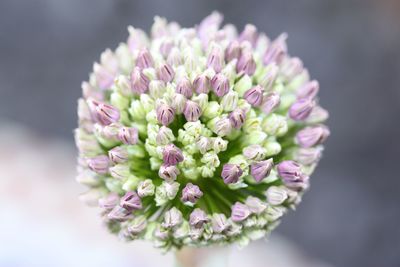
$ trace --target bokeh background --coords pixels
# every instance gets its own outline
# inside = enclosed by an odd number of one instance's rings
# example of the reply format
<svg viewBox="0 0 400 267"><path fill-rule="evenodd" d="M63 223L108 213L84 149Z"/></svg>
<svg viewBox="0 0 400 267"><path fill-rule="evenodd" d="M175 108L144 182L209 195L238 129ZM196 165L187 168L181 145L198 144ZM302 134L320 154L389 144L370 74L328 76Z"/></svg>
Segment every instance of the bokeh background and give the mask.
<svg viewBox="0 0 400 267"><path fill-rule="evenodd" d="M324 157L312 179L312 186L297 211L289 214L263 250L258 247L259 261L244 266L307 266L400 266L400 174L399 170L400 134L400 0L298 0L294 1L272 0L216 0L200 1L178 0L147 0L139 1L117 0L0 0L0 261L0 266L108 266L157 266L156 261L172 264L171 256L163 256L146 245L125 245L110 237L101 229L94 210L84 207L77 199L77 195L84 190L75 183L75 152L72 132L76 125L76 102L81 93L80 82L86 79L93 63L106 47L115 48L119 42L127 38L127 24L149 30L155 15L160 15L188 27L195 24L215 9L225 14L225 22L236 24L240 30L249 21L273 38L285 30L289 35L289 51L303 60L312 77L319 80L321 85L320 103L330 111L329 124L332 134L326 145ZM285 251L291 252L294 260L283 263ZM271 258L280 256L282 260L274 262Z"/></svg>

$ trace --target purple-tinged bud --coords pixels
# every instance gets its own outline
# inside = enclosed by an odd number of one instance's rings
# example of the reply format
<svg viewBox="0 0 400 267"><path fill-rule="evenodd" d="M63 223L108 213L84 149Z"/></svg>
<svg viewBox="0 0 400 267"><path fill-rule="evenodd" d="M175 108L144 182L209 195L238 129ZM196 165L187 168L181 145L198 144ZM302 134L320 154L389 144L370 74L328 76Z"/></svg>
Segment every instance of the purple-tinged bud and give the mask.
<svg viewBox="0 0 400 267"><path fill-rule="evenodd" d="M251 166L251 174L255 181L259 183L260 182L265 178L269 176L270 173L273 166L273 162L272 158L267 160L262 161L255 163L254 162Z"/></svg>
<svg viewBox="0 0 400 267"><path fill-rule="evenodd" d="M330 134L329 130L326 126L322 125L316 125L318 126L307 127L301 130L296 134L296 139L295 137L296 143L297 143L302 147L306 148L311 147L315 145L323 143L327 138Z"/></svg>
<svg viewBox="0 0 400 267"><path fill-rule="evenodd" d="M173 97L172 100L171 106L174 110L176 114L182 114L182 113L184 110L187 100L187 99L184 95L176 93Z"/></svg>
<svg viewBox="0 0 400 267"><path fill-rule="evenodd" d="M303 63L299 58L295 57L284 61L281 67L281 72L283 76L290 80L294 78L303 72Z"/></svg>
<svg viewBox="0 0 400 267"><path fill-rule="evenodd" d="M200 199L203 195L203 193L198 186L191 183L187 183L185 187L183 188L182 192L182 196L181 198L182 202L190 202L194 204L196 203L198 199Z"/></svg>
<svg viewBox="0 0 400 267"><path fill-rule="evenodd" d="M247 159L252 160L260 160L264 158L266 153L265 149L259 145L255 144L253 144L243 149L243 154Z"/></svg>
<svg viewBox="0 0 400 267"><path fill-rule="evenodd" d="M177 67L183 63L183 59L181 53L181 52L177 47L173 47L175 48L172 48L168 56L167 57L167 63L172 66Z"/></svg>
<svg viewBox="0 0 400 267"><path fill-rule="evenodd" d="M142 209L142 205L140 197L138 196L136 192L132 191L131 192L127 192L121 199L120 202L120 206L124 208L129 211L138 210L138 209Z"/></svg>
<svg viewBox="0 0 400 267"><path fill-rule="evenodd" d="M301 121L307 119L315 105L315 103L312 99L306 98L304 99L299 99L294 103L293 103L289 109L289 117L294 120L297 121Z"/></svg>
<svg viewBox="0 0 400 267"><path fill-rule="evenodd" d="M128 161L129 157L128 152L125 148L118 146L108 151L108 155L111 162L118 164L119 163L123 163L127 161Z"/></svg>
<svg viewBox="0 0 400 267"><path fill-rule="evenodd" d="M149 51L145 48L144 47L139 53L136 60L136 66L142 69L152 67L154 63L153 60L153 59Z"/></svg>
<svg viewBox="0 0 400 267"><path fill-rule="evenodd" d="M131 222L130 222L127 228L127 230L129 233L129 234L134 236L139 234L145 229L147 225L147 221L145 216L139 216L141 217L137 217Z"/></svg>
<svg viewBox="0 0 400 267"><path fill-rule="evenodd" d="M267 204L259 199L259 198L251 196L248 196L245 203L246 205L252 213L256 214L260 214L267 208Z"/></svg>
<svg viewBox="0 0 400 267"><path fill-rule="evenodd" d="M110 175L114 178L121 180L124 180L128 178L131 174L129 165L125 164L118 164L114 166L109 168Z"/></svg>
<svg viewBox="0 0 400 267"><path fill-rule="evenodd" d="M220 47L216 46L215 45L212 50L208 57L207 62L207 67L213 68L215 72L219 73L222 69L224 64L224 59L223 52Z"/></svg>
<svg viewBox="0 0 400 267"><path fill-rule="evenodd" d="M282 178L284 182L289 181L295 181L299 179L300 179L301 173L301 167L297 162L289 160L279 163L277 166L278 175Z"/></svg>
<svg viewBox="0 0 400 267"><path fill-rule="evenodd" d="M179 169L175 166L174 165L170 165L162 164L159 169L159 171L158 173L160 177L166 181L174 181L180 173Z"/></svg>
<svg viewBox="0 0 400 267"><path fill-rule="evenodd" d="M232 164L225 164L223 167L221 174L221 176L223 179L225 184L230 184L238 182L238 181L240 177L243 173L243 170L238 166L240 165Z"/></svg>
<svg viewBox="0 0 400 267"><path fill-rule="evenodd" d="M175 75L175 73L173 69L170 65L166 64L164 64L157 68L157 75L158 79L163 81L167 83L172 81Z"/></svg>
<svg viewBox="0 0 400 267"><path fill-rule="evenodd" d="M196 92L198 94L205 93L203 94L208 94L209 90L210 92L211 85L210 80L206 75L202 74L196 78L195 79L193 82L193 88Z"/></svg>
<svg viewBox="0 0 400 267"><path fill-rule="evenodd" d="M212 219L212 228L215 233L221 233L229 229L231 226L230 222L229 222L224 214L220 213L214 213Z"/></svg>
<svg viewBox="0 0 400 267"><path fill-rule="evenodd" d="M273 111L280 105L280 97L278 93L273 92L264 97L263 102L261 108L266 115L270 114Z"/></svg>
<svg viewBox="0 0 400 267"><path fill-rule="evenodd" d="M285 56L287 51L287 46L286 44L287 34L285 33L277 37L277 39L273 41L267 49L264 56L263 60L265 65L267 65L274 62L278 64L278 65L281 63Z"/></svg>
<svg viewBox="0 0 400 267"><path fill-rule="evenodd" d="M121 222L128 220L131 216L131 212L126 209L122 207L117 205L109 212L107 216L109 220Z"/></svg>
<svg viewBox="0 0 400 267"><path fill-rule="evenodd" d="M311 123L319 123L324 121L328 119L329 115L328 111L323 108L319 106L315 106L312 110L312 111L306 120L306 122Z"/></svg>
<svg viewBox="0 0 400 267"><path fill-rule="evenodd" d="M189 100L188 100L185 105L183 112L184 115L187 121L192 122L194 122L198 120L202 113L202 111L200 107L196 102Z"/></svg>
<svg viewBox="0 0 400 267"><path fill-rule="evenodd" d="M108 125L110 124L118 121L120 117L120 113L118 109L113 106L107 104L101 103L99 103L95 108L95 116L98 122L103 125Z"/></svg>
<svg viewBox="0 0 400 267"><path fill-rule="evenodd" d="M241 33L239 37L239 40L240 42L247 41L254 47L255 47L257 42L258 36L257 29L254 25L248 24L247 24L244 29Z"/></svg>
<svg viewBox="0 0 400 267"><path fill-rule="evenodd" d="M222 118L215 123L215 127L214 132L219 136L225 136L230 134L232 130L232 127L231 122L229 118L225 117L226 118Z"/></svg>
<svg viewBox="0 0 400 267"><path fill-rule="evenodd" d="M203 225L209 221L209 219L206 213L202 210L198 208L197 208L193 210L193 211L190 215L189 224L195 228L198 229L203 227Z"/></svg>
<svg viewBox="0 0 400 267"><path fill-rule="evenodd" d="M260 86L258 85L246 91L244 95L244 99L250 104L257 107L261 105L262 104L263 96L263 88Z"/></svg>
<svg viewBox="0 0 400 267"><path fill-rule="evenodd" d="M229 62L234 59L238 59L240 58L241 50L239 42L235 40L231 41L233 42L230 42L225 51L225 61L228 62Z"/></svg>
<svg viewBox="0 0 400 267"><path fill-rule="evenodd" d="M118 140L119 140L125 144L129 145L133 145L137 143L138 141L138 131L136 128L132 127L122 127L119 129L118 136Z"/></svg>
<svg viewBox="0 0 400 267"><path fill-rule="evenodd" d="M165 213L164 217L164 221L162 224L163 227L168 228L172 228L181 224L182 222L182 214L177 208L173 207Z"/></svg>
<svg viewBox="0 0 400 267"><path fill-rule="evenodd" d="M170 165L176 165L180 162L182 162L184 158L181 150L173 144L170 144L166 146L165 147L162 154L163 154L163 160L165 164Z"/></svg>
<svg viewBox="0 0 400 267"><path fill-rule="evenodd" d="M308 82L300 87L297 91L297 96L299 99L302 98L314 99L317 95L319 90L319 85L318 81L314 80L309 82Z"/></svg>
<svg viewBox="0 0 400 267"><path fill-rule="evenodd" d="M160 46L160 51L161 55L165 58L167 58L171 50L174 46L173 42L169 40L166 40L162 42Z"/></svg>
<svg viewBox="0 0 400 267"><path fill-rule="evenodd" d="M100 89L103 90L107 89L111 87L114 81L114 76L115 74L113 73L105 67L97 63L95 63L93 67L93 71L95 75L97 84Z"/></svg>
<svg viewBox="0 0 400 267"><path fill-rule="evenodd" d="M270 186L265 193L268 203L272 205L279 205L283 203L288 197L287 191L284 188L275 186Z"/></svg>
<svg viewBox="0 0 400 267"><path fill-rule="evenodd" d="M253 75L256 69L256 63L253 57L253 54L249 51L242 51L241 55L236 65L236 70L238 74L242 74Z"/></svg>
<svg viewBox="0 0 400 267"><path fill-rule="evenodd" d="M259 84L263 86L266 90L270 90L272 87L277 77L279 72L279 68L275 63L271 63L268 67L267 65L268 70L264 77L259 81Z"/></svg>
<svg viewBox="0 0 400 267"><path fill-rule="evenodd" d="M191 83L189 79L185 77L178 82L178 83L176 87L176 92L183 95L187 98L191 98L193 96L193 92Z"/></svg>
<svg viewBox="0 0 400 267"><path fill-rule="evenodd" d="M216 12L214 12L202 20L197 29L197 33L204 47L206 47L208 44L213 35L217 32L220 25L222 23L223 17L220 13Z"/></svg>
<svg viewBox="0 0 400 267"><path fill-rule="evenodd" d="M119 202L119 197L117 193L110 193L108 196L101 198L98 200L99 206L100 207L106 210L112 210Z"/></svg>
<svg viewBox="0 0 400 267"><path fill-rule="evenodd" d="M83 96L86 99L90 99L90 98L98 100L103 100L103 92L100 91L94 88L93 87L89 82L84 81L81 85Z"/></svg>
<svg viewBox="0 0 400 267"><path fill-rule="evenodd" d="M162 104L157 107L156 112L158 122L165 126L169 125L174 119L175 113L175 111L171 107L166 104Z"/></svg>
<svg viewBox="0 0 400 267"><path fill-rule="evenodd" d="M294 154L294 159L298 162L305 165L310 165L316 162L318 162L322 155L322 147L312 147L310 148L299 148Z"/></svg>
<svg viewBox="0 0 400 267"><path fill-rule="evenodd" d="M284 182L286 186L290 188L295 189L303 190L308 188L309 184L309 176L302 174L300 174L300 176L290 179L283 179Z"/></svg>
<svg viewBox="0 0 400 267"><path fill-rule="evenodd" d="M246 114L244 110L240 108L237 108L229 114L229 119L231 123L232 126L237 129L240 129L245 121L246 117Z"/></svg>
<svg viewBox="0 0 400 267"><path fill-rule="evenodd" d="M215 94L219 97L221 97L227 94L229 90L229 82L228 78L224 75L220 73L217 73L211 80L211 86Z"/></svg>
<svg viewBox="0 0 400 267"><path fill-rule="evenodd" d="M95 172L101 174L105 174L108 172L109 164L109 158L105 155L100 155L95 157L87 159L87 164L90 169Z"/></svg>
<svg viewBox="0 0 400 267"><path fill-rule="evenodd" d="M161 126L159 130L156 137L156 141L157 145L166 145L170 143L175 140L175 138L171 129L165 126Z"/></svg>
<svg viewBox="0 0 400 267"><path fill-rule="evenodd" d="M231 211L231 217L232 221L236 222L240 222L246 219L251 213L250 209L245 205L239 202L237 202L232 206Z"/></svg>
<svg viewBox="0 0 400 267"><path fill-rule="evenodd" d="M150 79L149 81L149 79L143 72L140 68L137 67L132 71L131 76L131 88L134 93L138 94L142 94L147 92L149 88Z"/></svg>
<svg viewBox="0 0 400 267"><path fill-rule="evenodd" d="M100 134L106 138L114 140L118 139L118 134L122 125L119 123L112 123L112 124L102 127L100 132L102 133Z"/></svg>

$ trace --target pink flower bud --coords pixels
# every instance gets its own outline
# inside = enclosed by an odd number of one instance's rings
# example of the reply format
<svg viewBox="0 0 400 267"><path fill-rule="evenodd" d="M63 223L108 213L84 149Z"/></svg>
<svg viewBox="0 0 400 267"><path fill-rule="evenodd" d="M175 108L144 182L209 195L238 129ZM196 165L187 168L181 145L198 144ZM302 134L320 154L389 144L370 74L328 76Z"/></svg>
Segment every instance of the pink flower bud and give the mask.
<svg viewBox="0 0 400 267"><path fill-rule="evenodd" d="M140 197L138 196L136 192L132 191L131 192L127 192L121 199L120 202L120 206L124 208L129 211L138 210L138 209L142 209L142 205Z"/></svg>
<svg viewBox="0 0 400 267"><path fill-rule="evenodd" d="M263 158L265 154L265 149L259 145L255 144L253 144L243 149L243 154L247 159L252 160L258 160Z"/></svg>
<svg viewBox="0 0 400 267"><path fill-rule="evenodd" d="M244 110L240 108L237 108L229 114L229 119L231 123L232 126L237 129L241 128L243 124L244 123L246 118L246 114Z"/></svg>
<svg viewBox="0 0 400 267"><path fill-rule="evenodd" d="M158 173L161 178L167 181L174 181L180 173L179 169L175 166L174 165L170 165L162 164L159 169L159 171Z"/></svg>
<svg viewBox="0 0 400 267"><path fill-rule="evenodd" d="M172 141L174 140L174 136L172 130L169 128L165 126L161 126L156 136L156 141L157 145L166 145Z"/></svg>
<svg viewBox="0 0 400 267"><path fill-rule="evenodd" d="M254 47L255 47L257 42L258 36L257 29L254 25L248 24L247 24L244 29L241 33L239 37L239 40L240 42L247 41Z"/></svg>
<svg viewBox="0 0 400 267"><path fill-rule="evenodd" d="M316 162L318 162L322 155L322 150L324 150L320 147L312 147L308 148L300 148L296 151L294 155L294 159L298 162L305 165L310 165Z"/></svg>
<svg viewBox="0 0 400 267"><path fill-rule="evenodd" d="M288 160L280 163L277 166L278 175L282 178L284 182L296 181L296 180L300 179L301 173L301 169L300 165L296 162L294 161Z"/></svg>
<svg viewBox="0 0 400 267"><path fill-rule="evenodd" d="M205 75L203 74L199 76L193 81L193 87L197 94L205 93L207 95L210 90L211 85L210 83L210 79Z"/></svg>
<svg viewBox="0 0 400 267"><path fill-rule="evenodd" d="M202 113L202 111L200 107L196 102L189 100L188 100L185 105L183 112L184 115L187 121L192 122L194 122L198 120Z"/></svg>
<svg viewBox="0 0 400 267"><path fill-rule="evenodd" d="M189 79L185 77L186 78L182 78L178 83L176 87L176 92L183 95L187 98L191 98L193 94L192 86L190 81Z"/></svg>
<svg viewBox="0 0 400 267"><path fill-rule="evenodd" d="M120 114L118 109L110 105L102 103L99 103L95 108L95 116L98 122L103 125L108 125L110 124L118 121L120 117Z"/></svg>
<svg viewBox="0 0 400 267"><path fill-rule="evenodd" d="M221 176L223 179L225 184L230 184L238 182L239 178L243 173L242 169L238 166L240 165L232 164L225 164L223 167L221 174Z"/></svg>
<svg viewBox="0 0 400 267"><path fill-rule="evenodd" d="M160 51L161 55L165 58L167 58L171 50L174 46L173 42L169 40L166 40L162 42L160 46Z"/></svg>
<svg viewBox="0 0 400 267"><path fill-rule="evenodd" d="M226 76L225 76L221 73L217 73L211 80L211 86L215 94L219 97L221 97L227 94L229 90L229 81Z"/></svg>
<svg viewBox="0 0 400 267"><path fill-rule="evenodd" d="M269 114L277 108L280 104L280 95L274 92L269 94L263 99L263 102L261 108L265 114Z"/></svg>
<svg viewBox="0 0 400 267"><path fill-rule="evenodd" d="M163 151L163 160L165 164L170 165L176 165L180 162L182 162L184 158L182 153L180 149L173 144L166 145Z"/></svg>
<svg viewBox="0 0 400 267"><path fill-rule="evenodd" d="M245 205L239 202L237 202L232 206L231 211L231 217L232 221L236 222L240 222L246 219L251 213L250 209Z"/></svg>
<svg viewBox="0 0 400 267"><path fill-rule="evenodd" d="M136 60L136 66L142 69L147 68L148 68L152 67L154 63L153 64L153 59L149 51L145 48L139 52L139 53Z"/></svg>
<svg viewBox="0 0 400 267"><path fill-rule="evenodd" d="M185 187L183 188L182 192L182 196L181 198L182 202L190 202L194 204L198 201L197 200L203 196L203 194L199 187L198 186L191 183L187 183Z"/></svg>
<svg viewBox="0 0 400 267"><path fill-rule="evenodd" d="M143 72L140 68L137 67L132 71L131 76L131 88L134 93L138 94L142 94L147 92L149 87L150 80L149 79Z"/></svg>
<svg viewBox="0 0 400 267"><path fill-rule="evenodd" d="M245 203L246 205L252 213L256 214L260 214L267 208L267 204L259 199L259 198L251 196L248 196Z"/></svg>
<svg viewBox="0 0 400 267"><path fill-rule="evenodd" d="M269 176L270 173L273 166L273 160L271 159L267 159L269 160L266 160L254 163L251 166L251 174L254 179L259 183L260 182L265 178Z"/></svg>
<svg viewBox="0 0 400 267"><path fill-rule="evenodd" d="M219 136L225 136L230 134L232 130L232 127L231 122L229 118L222 118L215 123L215 128L214 132Z"/></svg>
<svg viewBox="0 0 400 267"><path fill-rule="evenodd" d="M107 216L109 220L114 221L122 222L128 220L131 216L131 212L126 209L122 207L117 205L109 212Z"/></svg>
<svg viewBox="0 0 400 267"><path fill-rule="evenodd" d="M315 145L323 143L327 138L330 134L329 130L326 126L322 125L316 125L318 126L307 127L299 131L296 135L296 142L302 147L306 148L311 147Z"/></svg>
<svg viewBox="0 0 400 267"><path fill-rule="evenodd" d="M263 60L265 65L267 65L274 62L278 64L278 65L281 63L285 56L287 51L286 38L287 40L287 34L281 34L277 39L272 42L265 52Z"/></svg>
<svg viewBox="0 0 400 267"><path fill-rule="evenodd" d="M117 193L110 193L109 195L100 199L99 200L99 206L104 209L107 210L112 210L119 202L119 197Z"/></svg>
<svg viewBox="0 0 400 267"><path fill-rule="evenodd" d="M307 98L303 99L300 99L293 103L290 108L288 113L290 118L296 121L301 121L307 119L310 114L311 113L314 106L315 106L315 102L311 99Z"/></svg>
<svg viewBox="0 0 400 267"><path fill-rule="evenodd" d="M281 72L284 77L289 80L291 80L303 72L303 63L299 58L295 57L285 60L281 67Z"/></svg>
<svg viewBox="0 0 400 267"><path fill-rule="evenodd" d="M236 70L238 74L242 74L243 73L249 75L253 75L256 69L256 63L251 52L249 51L242 51L241 55L236 65Z"/></svg>
<svg viewBox="0 0 400 267"><path fill-rule="evenodd" d="M171 82L173 79L175 75L175 73L173 69L170 65L166 64L164 64L157 68L157 75L158 79L159 79L165 82Z"/></svg>
<svg viewBox="0 0 400 267"><path fill-rule="evenodd" d="M300 87L297 91L297 97L300 98L304 98L313 99L317 96L319 89L319 85L318 81L313 80L313 81L308 82Z"/></svg>
<svg viewBox="0 0 400 267"><path fill-rule="evenodd" d="M294 177L290 179L283 179L284 182L287 187L298 190L303 190L309 187L309 176L302 174L301 173L298 177Z"/></svg>
<svg viewBox="0 0 400 267"><path fill-rule="evenodd" d="M231 225L224 214L220 213L214 213L212 219L212 227L214 232L219 233L225 232L227 230L231 227Z"/></svg>
<svg viewBox="0 0 400 267"><path fill-rule="evenodd" d="M182 214L177 208L173 207L165 213L164 217L164 221L162 224L163 227L168 228L172 228L181 224L182 222Z"/></svg>
<svg viewBox="0 0 400 267"><path fill-rule="evenodd" d="M263 98L263 88L260 86L258 85L250 89L245 92L244 97L248 103L256 107L261 105Z"/></svg>
<svg viewBox="0 0 400 267"><path fill-rule="evenodd" d="M198 208L197 208L193 210L193 211L190 215L189 224L195 228L197 229L202 228L203 225L209 221L209 219L206 213L202 210Z"/></svg>
<svg viewBox="0 0 400 267"><path fill-rule="evenodd" d="M241 50L239 42L235 40L231 41L233 42L230 42L225 51L225 61L228 62L229 62L234 59L239 59L241 52Z"/></svg>
<svg viewBox="0 0 400 267"><path fill-rule="evenodd" d="M98 86L101 90L105 90L110 88L112 85L114 81L114 76L116 75L105 67L97 63L95 63L94 66L94 74L96 78L96 82Z"/></svg>
<svg viewBox="0 0 400 267"><path fill-rule="evenodd" d="M127 161L128 161L129 157L127 150L125 148L118 146L108 151L108 155L111 162L118 164L119 163L123 163Z"/></svg>
<svg viewBox="0 0 400 267"><path fill-rule="evenodd" d="M219 73L222 69L224 64L224 60L223 51L218 47L214 47L208 57L207 62L207 67L213 68L215 72Z"/></svg>
<svg viewBox="0 0 400 267"><path fill-rule="evenodd" d="M118 140L119 140L125 144L129 145L133 145L137 143L138 141L138 131L136 128L132 127L122 127L119 129L118 136Z"/></svg>
<svg viewBox="0 0 400 267"><path fill-rule="evenodd" d="M109 164L109 158L105 155L100 155L95 157L87 159L87 164L90 169L95 172L101 174L105 174L108 172Z"/></svg>
<svg viewBox="0 0 400 267"><path fill-rule="evenodd" d="M158 106L156 110L157 119L159 122L160 123L165 126L169 125L174 119L175 113L173 109L166 104L162 104Z"/></svg>

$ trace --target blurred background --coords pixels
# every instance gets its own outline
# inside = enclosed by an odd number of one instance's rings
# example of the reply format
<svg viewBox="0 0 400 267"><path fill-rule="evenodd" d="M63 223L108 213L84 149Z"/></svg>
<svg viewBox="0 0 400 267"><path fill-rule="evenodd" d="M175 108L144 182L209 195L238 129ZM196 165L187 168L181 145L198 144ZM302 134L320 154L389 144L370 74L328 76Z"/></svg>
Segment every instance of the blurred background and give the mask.
<svg viewBox="0 0 400 267"><path fill-rule="evenodd" d="M81 94L80 83L87 78L94 62L106 47L114 48L128 37L126 27L130 24L148 31L156 14L190 28L215 9L225 14L225 22L233 23L241 30L246 23L253 24L273 38L284 31L289 33L288 45L290 53L301 58L311 74L321 85L320 98L322 106L330 111L329 124L332 134L326 145L324 157L312 178L312 186L297 211L287 215L268 243L257 243L242 251L228 250L231 266L311 266L400 266L400 174L398 170L400 147L400 6L399 0L298 0L294 1L272 0L215 0L199 1L177 0L147 0L139 1L117 0L0 0L0 256L0 266L146 266L173 266L172 255L162 256L148 244L138 243L127 245L119 242L102 229L95 210L84 206L78 199L78 194L85 190L74 181L76 151L74 147L72 130L76 127L76 103Z"/></svg>

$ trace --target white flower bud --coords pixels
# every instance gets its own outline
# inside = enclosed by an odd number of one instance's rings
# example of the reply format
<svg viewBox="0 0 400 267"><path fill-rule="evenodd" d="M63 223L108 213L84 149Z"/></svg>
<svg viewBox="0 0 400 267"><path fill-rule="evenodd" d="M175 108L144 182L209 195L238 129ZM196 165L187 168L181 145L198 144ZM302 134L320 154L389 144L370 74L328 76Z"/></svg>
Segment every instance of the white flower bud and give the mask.
<svg viewBox="0 0 400 267"><path fill-rule="evenodd" d="M264 147L266 151L266 156L268 157L279 154L280 153L282 148L280 144L278 142L269 140L264 144Z"/></svg>
<svg viewBox="0 0 400 267"><path fill-rule="evenodd" d="M222 107L217 103L219 102L214 101L210 101L206 107L203 111L202 117L204 117L208 119L212 119L218 116L222 113Z"/></svg>
<svg viewBox="0 0 400 267"><path fill-rule="evenodd" d="M260 214L267 208L267 204L266 203L262 201L258 198L251 196L249 196L246 200L245 204L248 206L251 212L256 214Z"/></svg>
<svg viewBox="0 0 400 267"><path fill-rule="evenodd" d="M212 147L216 154L220 153L221 151L225 151L227 149L228 141L225 140L220 137L215 137L217 138L212 138Z"/></svg>
<svg viewBox="0 0 400 267"><path fill-rule="evenodd" d="M146 112L142 104L139 100L133 100L131 103L131 107L129 108L129 112L133 119L136 120L140 121L144 119L145 118L147 113Z"/></svg>
<svg viewBox="0 0 400 267"><path fill-rule="evenodd" d="M284 116L276 114L270 114L268 117L263 120L262 124L262 128L268 135L281 136L282 136L287 133L288 129L287 120Z"/></svg>
<svg viewBox="0 0 400 267"><path fill-rule="evenodd" d="M225 112L229 112L234 110L237 106L238 102L238 93L232 90L230 90L227 94L222 97L220 104L222 108Z"/></svg>
<svg viewBox="0 0 400 267"><path fill-rule="evenodd" d="M208 150L211 148L211 142L209 138L202 136L196 141L196 145L199 150L201 154L203 154Z"/></svg>
<svg viewBox="0 0 400 267"><path fill-rule="evenodd" d="M187 99L186 98L186 97L181 94L175 94L172 98L172 100L171 107L175 110L176 114L181 114L183 111L185 107Z"/></svg>
<svg viewBox="0 0 400 267"><path fill-rule="evenodd" d="M218 156L215 152L207 152L209 153L205 153L201 159L201 162L205 164L209 167L213 167L215 168L219 166L220 164L220 162Z"/></svg>
<svg viewBox="0 0 400 267"><path fill-rule="evenodd" d="M199 106L200 106L201 110L205 110L208 104L208 95L204 93L202 93L200 94L192 97L192 101L196 102Z"/></svg>
<svg viewBox="0 0 400 267"><path fill-rule="evenodd" d="M151 179L146 179L146 180L139 182L137 190L137 192L140 198L141 197L150 196L154 195L155 186L154 185Z"/></svg>
<svg viewBox="0 0 400 267"><path fill-rule="evenodd" d="M236 84L235 82L234 89L237 93L238 92L239 97L241 97L241 99L244 95L244 93L252 87L252 82L251 78L247 75L244 75Z"/></svg>
<svg viewBox="0 0 400 267"><path fill-rule="evenodd" d="M266 192L265 194L267 198L268 203L272 205L279 205L283 203L287 198L288 196L286 190L283 188L275 186L271 186Z"/></svg>

